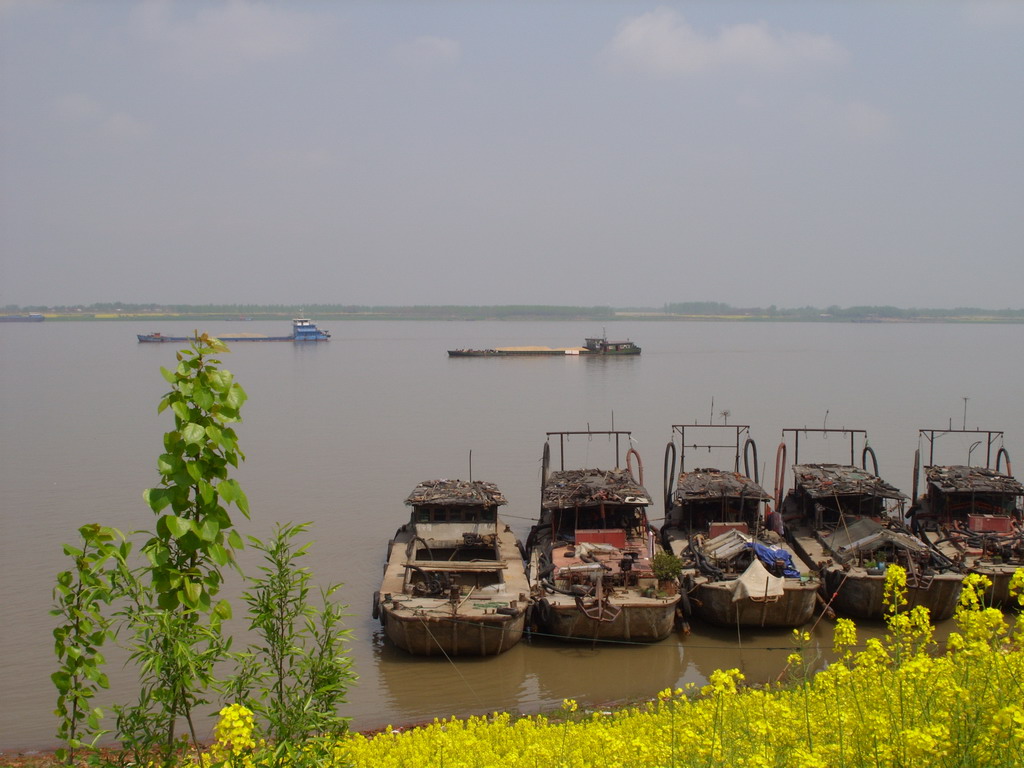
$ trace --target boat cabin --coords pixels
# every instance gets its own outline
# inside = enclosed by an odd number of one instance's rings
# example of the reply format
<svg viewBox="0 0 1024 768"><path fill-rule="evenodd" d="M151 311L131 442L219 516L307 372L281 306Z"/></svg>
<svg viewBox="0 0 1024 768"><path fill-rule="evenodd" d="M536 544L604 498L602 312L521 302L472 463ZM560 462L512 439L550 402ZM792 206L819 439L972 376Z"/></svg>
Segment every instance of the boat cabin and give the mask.
<svg viewBox="0 0 1024 768"><path fill-rule="evenodd" d="M772 500L766 491L751 478L736 472L729 472L713 468L700 468L680 473L673 499L676 508L671 518L677 527L690 531L707 531L712 538L728 530L736 530L742 533L749 533L764 522L761 518L762 503Z"/></svg>
<svg viewBox="0 0 1024 768"><path fill-rule="evenodd" d="M841 523L844 517L884 519L888 517L888 507L892 501L901 505L908 498L902 492L867 470L855 466L831 464L794 465L795 485L784 504L783 516L788 521L794 518L804 521L816 530L835 527Z"/></svg>
<svg viewBox="0 0 1024 768"><path fill-rule="evenodd" d="M609 341L604 337L593 337L591 338L586 338L584 347L590 354L605 354L612 355L619 354L624 355L640 353L640 348L633 342L628 340L624 341Z"/></svg>
<svg viewBox="0 0 1024 768"><path fill-rule="evenodd" d="M562 589L592 583L599 574L607 586L634 587L640 577L653 577L652 563L654 535L648 523L646 508L651 502L647 491L635 481L628 470L585 469L552 472L542 491L542 519L532 535L535 544L547 544L544 560L550 564L555 584Z"/></svg>
<svg viewBox="0 0 1024 768"><path fill-rule="evenodd" d="M503 584L502 570L505 566L500 555L497 507L508 502L494 484L479 481L437 480L420 483L405 501L412 509L409 530L414 533L407 545L407 580L412 591L417 594L437 594L457 588L461 592Z"/></svg>
<svg viewBox="0 0 1024 768"><path fill-rule="evenodd" d="M966 523L968 530L980 532L1009 533L1013 530L1013 521L1021 518L1019 500L1024 493L1024 486L1012 476L982 467L956 465L952 466L925 466L927 508L931 516L938 519L940 524L951 525L955 522Z"/></svg>

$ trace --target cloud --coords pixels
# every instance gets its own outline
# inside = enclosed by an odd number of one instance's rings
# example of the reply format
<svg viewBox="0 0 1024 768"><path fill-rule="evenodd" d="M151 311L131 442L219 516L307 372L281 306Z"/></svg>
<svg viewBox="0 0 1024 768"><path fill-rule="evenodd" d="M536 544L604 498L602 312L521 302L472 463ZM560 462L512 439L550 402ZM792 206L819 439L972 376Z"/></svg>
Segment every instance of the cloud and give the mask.
<svg viewBox="0 0 1024 768"><path fill-rule="evenodd" d="M660 8L623 22L605 51L610 65L614 69L665 77L694 75L719 69L732 68L765 71L780 71L804 64L832 64L845 58L845 50L831 37L773 30L763 23L740 24L723 28L715 35L702 34L694 28L679 14L668 8Z"/></svg>
<svg viewBox="0 0 1024 768"><path fill-rule="evenodd" d="M318 25L311 15L292 11L289 6L242 0L235 0L214 4L176 4L163 0L147 0L133 11L131 25L136 34L148 44L154 46L179 67L202 71L236 69L247 65L292 56L305 50L318 30ZM192 16L182 18L181 9L198 9Z"/></svg>
<svg viewBox="0 0 1024 768"><path fill-rule="evenodd" d="M99 134L119 142L132 142L140 140L149 134L149 126L126 112L107 108L86 94L76 93L65 95L54 102L54 111L58 117L68 123L93 129Z"/></svg>
<svg viewBox="0 0 1024 768"><path fill-rule="evenodd" d="M451 66L457 63L461 56L461 47L458 42L449 38L443 38L431 36L422 36L395 47L394 54L397 59L404 64L414 68Z"/></svg>

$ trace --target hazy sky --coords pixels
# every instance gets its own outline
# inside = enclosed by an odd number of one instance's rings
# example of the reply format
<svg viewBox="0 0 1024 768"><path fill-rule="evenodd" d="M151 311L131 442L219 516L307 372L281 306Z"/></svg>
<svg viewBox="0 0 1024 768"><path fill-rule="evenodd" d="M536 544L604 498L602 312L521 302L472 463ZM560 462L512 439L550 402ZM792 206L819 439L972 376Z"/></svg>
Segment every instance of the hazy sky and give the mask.
<svg viewBox="0 0 1024 768"><path fill-rule="evenodd" d="M752 306L891 304L904 307L1024 307L1024 2L540 2L245 2L66 2L0 1L0 305L130 302L191 303L528 304L655 306L674 301L709 300Z"/></svg>

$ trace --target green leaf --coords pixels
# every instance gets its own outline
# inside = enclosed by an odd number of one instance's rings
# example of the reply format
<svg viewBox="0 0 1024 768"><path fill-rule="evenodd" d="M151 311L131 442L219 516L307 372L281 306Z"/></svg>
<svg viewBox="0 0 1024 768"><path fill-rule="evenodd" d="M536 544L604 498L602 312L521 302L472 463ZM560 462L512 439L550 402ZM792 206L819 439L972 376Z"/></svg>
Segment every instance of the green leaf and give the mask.
<svg viewBox="0 0 1024 768"><path fill-rule="evenodd" d="M161 488L153 488L145 490L143 495L144 499L153 512L159 513L163 509L172 501L173 496L169 489Z"/></svg>
<svg viewBox="0 0 1024 768"><path fill-rule="evenodd" d="M223 620L230 620L232 616L232 611L230 603L228 600L221 600L215 605L214 610L215 614Z"/></svg>
<svg viewBox="0 0 1024 768"><path fill-rule="evenodd" d="M233 375L228 371L221 369L213 369L208 372L208 380L209 386L218 392L223 393L228 391L233 381Z"/></svg>
<svg viewBox="0 0 1024 768"><path fill-rule="evenodd" d="M175 538L180 538L192 531L192 522L186 519L172 515L166 515L165 520L168 529Z"/></svg>
<svg viewBox="0 0 1024 768"><path fill-rule="evenodd" d="M231 503L237 500L241 494L241 489L237 481L233 479L226 479L218 485L218 492L222 500L227 503Z"/></svg>
<svg viewBox="0 0 1024 768"><path fill-rule="evenodd" d="M224 566L228 564L230 560L227 552L223 546L215 542L207 546L207 551L212 560L219 566Z"/></svg>
<svg viewBox="0 0 1024 768"><path fill-rule="evenodd" d="M205 438L205 430L203 426L193 423L188 423L183 426L181 430L182 439L188 444L200 444Z"/></svg>
<svg viewBox="0 0 1024 768"><path fill-rule="evenodd" d="M182 585L186 604L194 607L198 604L203 591L200 583L195 582L190 579L185 579Z"/></svg>
<svg viewBox="0 0 1024 768"><path fill-rule="evenodd" d="M206 434L209 439L217 445L222 445L223 443L222 431L217 427L213 425L206 426Z"/></svg>
<svg viewBox="0 0 1024 768"><path fill-rule="evenodd" d="M179 457L169 453L165 453L160 456L157 461L158 470L161 475L168 476L173 475L181 469L182 463Z"/></svg>
<svg viewBox="0 0 1024 768"><path fill-rule="evenodd" d="M71 688L71 677L66 671L58 671L51 674L51 679L59 692L65 693Z"/></svg>
<svg viewBox="0 0 1024 768"><path fill-rule="evenodd" d="M160 372L164 379L169 383L173 385L176 381L176 374L166 368L160 367Z"/></svg>
<svg viewBox="0 0 1024 768"><path fill-rule="evenodd" d="M190 417L188 404L181 400L177 400L170 405L172 411L178 419L184 422L188 421Z"/></svg>
<svg viewBox="0 0 1024 768"><path fill-rule="evenodd" d="M244 548L244 542L239 533L235 530L231 530L228 537L228 542L231 548L236 550L240 550Z"/></svg>
<svg viewBox="0 0 1024 768"><path fill-rule="evenodd" d="M220 531L220 526L216 520L210 519L205 519L197 529L199 537L204 541L209 542L215 541Z"/></svg>
<svg viewBox="0 0 1024 768"><path fill-rule="evenodd" d="M248 397L242 387L236 383L232 385L228 391L224 400L225 404L229 407L238 410Z"/></svg>

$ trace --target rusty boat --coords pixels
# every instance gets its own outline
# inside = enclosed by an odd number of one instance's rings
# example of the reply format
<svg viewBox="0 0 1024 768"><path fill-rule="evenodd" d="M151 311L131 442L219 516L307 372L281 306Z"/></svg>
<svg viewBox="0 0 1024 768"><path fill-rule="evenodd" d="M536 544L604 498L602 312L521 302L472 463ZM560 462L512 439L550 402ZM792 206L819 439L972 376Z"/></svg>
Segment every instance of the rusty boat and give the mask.
<svg viewBox="0 0 1024 768"><path fill-rule="evenodd" d="M387 639L410 654L426 656L484 656L500 654L521 641L530 599L521 545L509 527L497 516L498 507L507 502L494 483L441 479L419 483L404 503L412 507L410 521L399 528L390 542L380 591L373 595L373 616L381 621Z"/></svg>
<svg viewBox="0 0 1024 768"><path fill-rule="evenodd" d="M747 425L673 425L673 439L665 448L665 523L662 529L663 545L682 561L681 583L683 598L682 608L687 622L691 615L717 626L800 627L813 617L820 582L807 566L798 560L777 527L778 516L766 511L771 497L759 484L756 449ZM686 468L686 452L717 449L732 450L731 469ZM675 473L677 436L679 444L679 474ZM732 441L717 442L722 433L731 433ZM745 471L740 473L741 444Z"/></svg>
<svg viewBox="0 0 1024 768"><path fill-rule="evenodd" d="M1011 579L1016 571L1024 566L1024 529L1021 505L1024 488L1013 476L1008 453L1003 445L1003 432L992 430L927 429L919 431L919 440L928 444L928 458L923 470L925 483L924 494L919 499L917 490L921 473L921 447L915 453L914 502L908 514L912 529L928 544L959 564L969 572L983 575L992 582L985 595L986 602L995 607L1012 607L1014 603L1009 591ZM935 443L941 437L960 438L969 443L967 464L939 465L935 463ZM970 464L973 451L984 446L985 462L983 466Z"/></svg>
<svg viewBox="0 0 1024 768"><path fill-rule="evenodd" d="M925 606L934 622L952 617L962 588L964 572L954 561L920 539L902 522L907 496L878 476L877 458L863 430L840 428L809 429L783 429L784 440L779 446L776 464L776 500L787 535L801 559L820 574L824 587L823 597L829 609L846 616L874 620L884 620L888 610L885 600L885 573L890 564L905 568L908 607ZM826 438L831 435L850 440L849 464L799 462L799 437L811 433ZM794 445L793 487L783 496L788 434ZM861 466L854 465L857 440L862 441ZM873 471L866 469L870 457Z"/></svg>
<svg viewBox="0 0 1024 768"><path fill-rule="evenodd" d="M663 639L672 632L680 597L674 583L660 583L654 571L655 558L662 550L657 531L648 520L647 509L652 500L643 485L643 474L639 456L633 447L626 452L626 469L618 468L620 441L631 437L627 431L588 431L580 432L552 432L545 443L542 462L542 494L540 515L527 540L527 571L533 601L531 622L537 633L564 640L653 642ZM588 442L602 436L615 443L616 469L606 470L591 468L565 470L565 442L576 436ZM557 436L562 447L561 470L550 471L550 439Z"/></svg>

